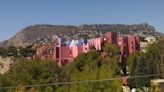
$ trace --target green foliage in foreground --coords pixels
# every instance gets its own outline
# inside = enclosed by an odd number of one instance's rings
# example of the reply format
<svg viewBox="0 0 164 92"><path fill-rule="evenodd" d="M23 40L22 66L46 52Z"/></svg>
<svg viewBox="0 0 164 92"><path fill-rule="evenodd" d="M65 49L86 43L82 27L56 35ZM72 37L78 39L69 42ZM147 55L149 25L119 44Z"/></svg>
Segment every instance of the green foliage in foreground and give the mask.
<svg viewBox="0 0 164 92"><path fill-rule="evenodd" d="M20 84L24 85L28 85L43 84L52 83L56 82L59 78L59 77L55 75L60 75L60 70L58 66L56 66L58 65L53 63L55 62L49 61L36 61L38 60L32 61L27 61L24 59L19 59L14 66L14 67L11 68L10 71L9 71L3 75L0 76L0 86L16 86ZM2 91L3 92L3 90L0 90L0 92ZM38 90L43 90L41 89L40 89Z"/></svg>
<svg viewBox="0 0 164 92"><path fill-rule="evenodd" d="M146 53L138 52L135 53L130 56L128 61L130 62L128 62L129 66L128 64L130 71L130 75L133 76L149 75L156 74L162 74L162 76L149 77L141 78L130 79L129 81L129 85L132 87L139 88L141 88L145 86L149 86L150 82L150 79L155 78L162 78L160 77L164 78L164 41L163 39L151 45L147 48L147 52Z"/></svg>
<svg viewBox="0 0 164 92"><path fill-rule="evenodd" d="M0 47L0 56L6 56L7 54L7 49L6 49L2 47Z"/></svg>
<svg viewBox="0 0 164 92"><path fill-rule="evenodd" d="M79 57L75 59L75 62L64 67L64 71L62 72L67 75L66 80L69 81L75 81L92 80L98 80L111 78L116 77L120 76L119 75L118 67L117 66L116 61L113 60L115 59L110 58L102 59L99 54L95 51L92 51L86 54L83 54ZM59 89L60 91L58 92L67 92L68 89L70 89L70 92L109 92L113 91L116 92L120 92L120 80L115 80L113 81L98 82L84 83L78 84L74 84L70 86L64 86Z"/></svg>
<svg viewBox="0 0 164 92"><path fill-rule="evenodd" d="M0 75L0 86L4 87L5 86L17 86L17 88L15 89L0 89L0 92L51 92L113 92L120 92L121 87L120 80L107 81L97 82L81 83L77 84L63 85L48 86L42 87L33 87L25 88L24 85L25 85L46 84L58 82L82 81L87 80L98 80L111 78L115 77L119 77L119 69L117 64L118 62L118 58L113 57L115 53L113 55L114 50L112 50L112 57L109 57L109 54L107 53L108 56L106 58L102 58L100 54L96 51L92 50L90 52L82 54L79 56L72 62L61 68L59 68L57 64L52 61L44 61L36 60L28 61L24 59L18 59L16 63L8 72L3 75ZM106 49L111 49L110 45L109 47L106 47L105 51L110 51Z"/></svg>

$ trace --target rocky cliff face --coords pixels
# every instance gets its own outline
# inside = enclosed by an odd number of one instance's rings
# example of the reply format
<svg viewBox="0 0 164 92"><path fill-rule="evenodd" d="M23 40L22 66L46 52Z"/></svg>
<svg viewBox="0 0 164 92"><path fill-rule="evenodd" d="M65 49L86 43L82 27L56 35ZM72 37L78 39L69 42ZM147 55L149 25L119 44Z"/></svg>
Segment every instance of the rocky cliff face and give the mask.
<svg viewBox="0 0 164 92"><path fill-rule="evenodd" d="M9 57L3 58L0 56L0 74L3 74L9 70L12 63L14 62L12 58Z"/></svg>
<svg viewBox="0 0 164 92"><path fill-rule="evenodd" d="M55 25L45 25L43 24L39 25L35 25L29 26L23 29L19 32L13 37L8 40L5 41L0 44L0 45L5 46L12 46L10 45L19 46L35 42L38 39L44 39L46 37L51 37L51 36L60 34L67 35L68 33L72 33L75 34L79 32L80 31L88 30L91 31L103 31L101 32L113 31L121 33L127 34L131 32L139 32L149 34L154 34L155 32L155 28L152 26L146 23L142 24L135 24L131 25L117 24L97 24L87 25L73 26Z"/></svg>

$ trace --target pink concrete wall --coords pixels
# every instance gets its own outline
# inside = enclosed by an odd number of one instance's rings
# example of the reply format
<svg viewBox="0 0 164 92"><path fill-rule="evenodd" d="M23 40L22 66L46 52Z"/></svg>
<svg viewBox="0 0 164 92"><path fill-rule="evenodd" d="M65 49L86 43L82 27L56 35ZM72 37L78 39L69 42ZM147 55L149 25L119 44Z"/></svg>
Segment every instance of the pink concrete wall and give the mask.
<svg viewBox="0 0 164 92"><path fill-rule="evenodd" d="M102 46L101 47L102 39L103 38L98 37L100 38L95 38L91 39L91 45L93 45L94 46L96 50L101 50Z"/></svg>
<svg viewBox="0 0 164 92"><path fill-rule="evenodd" d="M139 36L129 36L128 38L128 42L129 54L134 52L135 51L139 50L140 49L139 42Z"/></svg>
<svg viewBox="0 0 164 92"><path fill-rule="evenodd" d="M70 47L72 54L73 59L74 58L78 56L78 46L76 45L74 45Z"/></svg>
<svg viewBox="0 0 164 92"><path fill-rule="evenodd" d="M60 58L70 58L70 48L67 46L61 46L60 49L61 50L60 54Z"/></svg>
<svg viewBox="0 0 164 92"><path fill-rule="evenodd" d="M81 52L86 53L90 50L90 46L89 43L86 43L85 45L85 43L81 46L83 46L83 51Z"/></svg>
<svg viewBox="0 0 164 92"><path fill-rule="evenodd" d="M83 45L79 46L78 47L78 54L84 53L83 52Z"/></svg>
<svg viewBox="0 0 164 92"><path fill-rule="evenodd" d="M90 51L91 47L94 46L96 50L100 50L99 51L102 49L102 45L103 41L104 38L98 37L96 38L92 38L90 41L90 43L83 43L83 44L79 46L75 44L75 45L69 47L67 46L62 46L64 45L59 46L59 58L56 58L56 46L54 49L54 59L58 59L59 61L59 65L61 65L61 66L69 62L82 53L88 53L86 52ZM129 54L137 50L139 50L139 36L131 36L125 37L123 36L117 37L117 33L112 32L108 32L106 35L106 41L111 43L112 44L118 44L116 45L120 46L120 63L121 61L122 55L125 53L127 58Z"/></svg>
<svg viewBox="0 0 164 92"><path fill-rule="evenodd" d="M117 39L117 43L120 48L120 60L119 61L121 64L122 60L122 56L125 55L126 55L126 59L127 59L129 54L128 50L129 52L128 47L128 41L127 37L121 36L120 35Z"/></svg>
<svg viewBox="0 0 164 92"><path fill-rule="evenodd" d="M107 42L111 43L112 44L117 44L117 33L113 32L107 32L106 34L106 38Z"/></svg>
<svg viewBox="0 0 164 92"><path fill-rule="evenodd" d="M124 49L126 52L127 54L128 52L128 41L127 37L121 36L119 36L117 40L118 47L119 46L120 46L120 50L122 53Z"/></svg>
<svg viewBox="0 0 164 92"><path fill-rule="evenodd" d="M53 56L54 60L58 59L56 57L56 45L54 48Z"/></svg>

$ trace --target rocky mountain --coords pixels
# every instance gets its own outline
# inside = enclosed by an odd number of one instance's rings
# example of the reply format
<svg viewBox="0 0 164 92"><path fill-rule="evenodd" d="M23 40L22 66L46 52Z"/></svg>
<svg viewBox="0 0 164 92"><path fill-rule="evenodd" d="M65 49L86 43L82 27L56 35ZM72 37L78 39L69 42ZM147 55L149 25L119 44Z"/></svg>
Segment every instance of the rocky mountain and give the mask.
<svg viewBox="0 0 164 92"><path fill-rule="evenodd" d="M108 31L113 31L117 32L121 34L130 34L134 33L147 34L154 34L156 32L154 27L146 23L143 23L139 24L134 24L130 25L120 24L100 24L82 25L78 26L64 25L52 25L42 24L29 26L23 29L19 32L13 37L5 41L0 44L2 46L10 46L12 45L17 46L21 46L27 44L32 43L38 40L39 39L44 39L46 37L52 37L54 35L64 35L71 34L75 35L80 32L85 31L102 31L100 32L104 33Z"/></svg>

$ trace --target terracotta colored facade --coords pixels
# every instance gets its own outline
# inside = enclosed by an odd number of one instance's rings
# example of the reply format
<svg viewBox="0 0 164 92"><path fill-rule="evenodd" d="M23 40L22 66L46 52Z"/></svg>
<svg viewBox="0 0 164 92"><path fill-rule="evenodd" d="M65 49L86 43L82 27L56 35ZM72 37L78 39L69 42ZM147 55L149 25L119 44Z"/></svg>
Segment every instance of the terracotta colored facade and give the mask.
<svg viewBox="0 0 164 92"><path fill-rule="evenodd" d="M128 39L128 46L129 54L130 54L138 50L140 50L140 45L139 36L129 36Z"/></svg>
<svg viewBox="0 0 164 92"><path fill-rule="evenodd" d="M58 41L57 46L54 46L53 56L55 60L59 60L58 61L59 66L62 66L69 62L73 61L74 57L75 58L82 53L86 53L92 49L93 46L96 50L101 51L103 46L102 44L105 42L109 42L109 43L118 45L120 48L120 61L118 62L122 63L123 59L124 56L127 60L128 55L138 50L140 50L139 37L140 36L117 36L117 33L113 32L107 32L104 40L104 37L99 37L86 40L80 40L82 41L77 40L73 40L66 42L67 40L64 38L59 38Z"/></svg>
<svg viewBox="0 0 164 92"><path fill-rule="evenodd" d="M115 32L107 32L105 36L106 36L107 43L108 42L113 44L117 44L117 33Z"/></svg>
<svg viewBox="0 0 164 92"><path fill-rule="evenodd" d="M95 38L91 39L91 44L90 42L91 46L94 46L96 50L100 50L99 51L102 49L102 45L103 39L99 37L100 38Z"/></svg>
<svg viewBox="0 0 164 92"><path fill-rule="evenodd" d="M37 48L36 56L41 59L49 59L47 60L53 59L57 61L59 66L62 66L72 61L79 55L83 53L86 53L90 51L94 46L94 49L102 53L105 53L102 49L104 45L102 45L106 42L113 44L115 44L119 46L120 48L120 61L119 59L120 70L124 71L123 72L121 79L123 84L127 85L126 68L126 62L129 55L130 54L136 51L140 50L140 43L139 36L135 35L127 36L118 36L117 33L113 32L107 32L105 35L105 37L98 37L90 39L84 40L78 40L72 39L74 40L69 40L69 41L64 38L58 38L58 41L54 43L46 45L42 45Z"/></svg>
<svg viewBox="0 0 164 92"><path fill-rule="evenodd" d="M124 56L126 60L127 60L127 59L129 55L130 54L136 51L140 50L140 43L139 36L137 35L123 36L124 35L120 36L117 36L117 33L111 32L107 32L106 34L106 38L107 42L111 43L112 44L117 44L120 48L120 61L119 61L121 64L122 60L123 56Z"/></svg>
<svg viewBox="0 0 164 92"><path fill-rule="evenodd" d="M117 44L120 48L120 58L119 63L122 63L123 59L122 61L123 57L124 56L125 56L126 60L129 54L128 41L128 37L120 36L117 38Z"/></svg>
<svg viewBox="0 0 164 92"><path fill-rule="evenodd" d="M70 46L65 44L60 44L64 42L61 42L61 40L57 40L59 41L58 44L59 42L58 46L54 47L54 59L57 60L58 60L59 67L60 66L65 65L67 63L73 61L74 57L75 58L82 53L86 53L94 46L96 50L101 50L101 44L102 38L100 37L98 38L96 38L90 39L86 42L81 43L80 45L78 44L71 44ZM73 40L72 40L72 41L76 42Z"/></svg>
<svg viewBox="0 0 164 92"><path fill-rule="evenodd" d="M130 35L132 36L117 36L117 33L113 32L107 32L105 35L105 37L98 37L90 39L84 40L74 40L69 41L64 38L58 38L58 41L54 42L55 43L44 44L37 47L36 51L36 55L35 57L40 59L43 60L57 60L59 65L61 66L64 65L69 62L73 61L74 57L75 58L82 53L86 53L92 49L93 49L93 47L100 52L102 52L102 49L104 42L109 42L109 43L118 45L120 48L120 58L119 62L122 63L123 60L122 60L124 56L127 59L129 55L130 54L138 50L140 50L140 45L139 36L135 35L136 36Z"/></svg>

